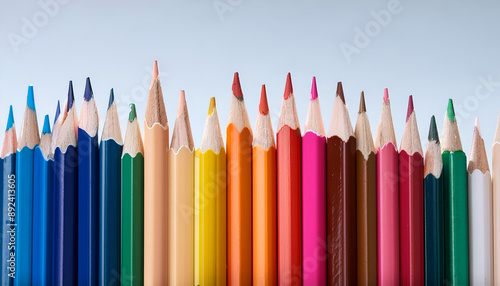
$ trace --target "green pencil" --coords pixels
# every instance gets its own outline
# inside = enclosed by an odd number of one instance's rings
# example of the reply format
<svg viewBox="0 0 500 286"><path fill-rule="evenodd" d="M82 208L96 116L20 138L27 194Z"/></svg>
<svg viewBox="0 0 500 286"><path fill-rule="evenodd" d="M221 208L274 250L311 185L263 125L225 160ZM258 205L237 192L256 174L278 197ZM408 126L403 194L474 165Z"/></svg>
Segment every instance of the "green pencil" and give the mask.
<svg viewBox="0 0 500 286"><path fill-rule="evenodd" d="M129 118L124 143L122 159L122 181L121 186L122 190L121 199L122 206L121 211L121 281L121 285L143 285L143 244L144 190L144 167L143 144L139 125L137 120L135 106L134 104L130 104L130 109Z"/></svg>
<svg viewBox="0 0 500 286"><path fill-rule="evenodd" d="M444 185L444 239L445 285L469 285L468 252L468 228L467 175L466 156L463 151L452 101L450 98L444 122L442 144L443 175Z"/></svg>

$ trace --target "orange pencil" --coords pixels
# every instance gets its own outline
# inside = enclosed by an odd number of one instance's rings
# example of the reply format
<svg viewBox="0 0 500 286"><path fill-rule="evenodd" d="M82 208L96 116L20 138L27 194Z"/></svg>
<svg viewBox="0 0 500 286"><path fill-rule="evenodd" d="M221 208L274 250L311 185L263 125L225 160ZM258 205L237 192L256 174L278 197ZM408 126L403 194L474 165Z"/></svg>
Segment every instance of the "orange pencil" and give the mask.
<svg viewBox="0 0 500 286"><path fill-rule="evenodd" d="M228 123L226 134L227 154L227 243L228 269L228 285L252 285L252 280L252 169L252 131L250 121L245 107L243 95L240 84L238 73L235 73L233 82Z"/></svg>
<svg viewBox="0 0 500 286"><path fill-rule="evenodd" d="M168 124L158 72L157 62L155 60L152 79L146 110L144 125L144 168L145 166L144 175L144 285L167 285L167 212L167 152L169 149L169 131Z"/></svg>
<svg viewBox="0 0 500 286"><path fill-rule="evenodd" d="M301 254L301 138L300 125L297 114L290 73L288 73L285 91L280 113L277 137L277 209L278 263L278 285L301 285L302 281Z"/></svg>
<svg viewBox="0 0 500 286"><path fill-rule="evenodd" d="M252 195L253 221L253 285L258 286L269 286L276 285L277 281L276 232L276 152L274 136L267 100L265 87L263 84L255 129L255 135L253 143L252 156L252 172L253 191Z"/></svg>

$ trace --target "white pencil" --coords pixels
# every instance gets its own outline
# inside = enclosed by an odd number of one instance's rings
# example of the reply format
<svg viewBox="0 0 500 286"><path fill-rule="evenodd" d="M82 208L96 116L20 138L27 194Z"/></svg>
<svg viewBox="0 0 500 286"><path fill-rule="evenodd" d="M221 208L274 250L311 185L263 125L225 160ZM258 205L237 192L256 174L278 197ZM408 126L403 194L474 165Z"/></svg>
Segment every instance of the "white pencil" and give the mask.
<svg viewBox="0 0 500 286"><path fill-rule="evenodd" d="M492 255L492 191L491 178L483 139L481 137L479 125L477 118L476 119L471 148L469 165L468 166L468 203L469 225L469 259L470 267L469 269L471 285L492 285L493 279L492 266L493 262Z"/></svg>

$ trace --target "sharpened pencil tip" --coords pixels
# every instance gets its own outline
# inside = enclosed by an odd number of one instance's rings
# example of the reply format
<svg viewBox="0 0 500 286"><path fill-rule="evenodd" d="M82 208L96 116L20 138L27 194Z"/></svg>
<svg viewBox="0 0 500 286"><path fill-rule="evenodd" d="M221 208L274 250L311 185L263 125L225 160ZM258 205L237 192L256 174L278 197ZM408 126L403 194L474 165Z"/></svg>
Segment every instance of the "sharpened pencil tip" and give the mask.
<svg viewBox="0 0 500 286"><path fill-rule="evenodd" d="M477 116L475 119L475 123L474 128L478 130L477 131L479 132L480 135L480 129L479 120Z"/></svg>
<svg viewBox="0 0 500 286"><path fill-rule="evenodd" d="M153 85L154 81L158 78L159 74L157 61L155 59L154 64L152 75L152 78L151 85Z"/></svg>
<svg viewBox="0 0 500 286"><path fill-rule="evenodd" d="M182 116L183 113L186 106L185 92L186 91L182 90L180 92L178 105L177 116L178 117Z"/></svg>
<svg viewBox="0 0 500 286"><path fill-rule="evenodd" d="M36 111L34 97L34 92L33 87L31 84L28 88L27 101L27 105L31 110Z"/></svg>
<svg viewBox="0 0 500 286"><path fill-rule="evenodd" d="M54 118L54 120L53 124L55 124L60 114L60 102L58 99L57 103L56 110Z"/></svg>
<svg viewBox="0 0 500 286"><path fill-rule="evenodd" d="M259 106L259 113L263 115L267 115L269 113L269 109L268 105L266 89L265 85L263 83L261 91L261 96Z"/></svg>
<svg viewBox="0 0 500 286"><path fill-rule="evenodd" d="M315 76L313 76L312 83L311 92L311 96L310 100L314 100L314 99L318 98L318 94L317 89L316 80Z"/></svg>
<svg viewBox="0 0 500 286"><path fill-rule="evenodd" d="M49 116L47 113L44 118L44 122L42 132L42 134L46 134L51 133L50 125Z"/></svg>
<svg viewBox="0 0 500 286"><path fill-rule="evenodd" d="M84 95L84 100L86 101L90 101L93 96L93 92L91 84L90 79L88 76L86 79L86 83Z"/></svg>
<svg viewBox="0 0 500 286"><path fill-rule="evenodd" d="M109 98L108 107L108 111L109 109L112 105L114 102L114 92L113 88L111 88Z"/></svg>
<svg viewBox="0 0 500 286"><path fill-rule="evenodd" d="M292 83L291 78L291 74L289 73L287 74L286 85L284 94L284 98L285 100L287 99L292 95L293 91Z"/></svg>
<svg viewBox="0 0 500 286"><path fill-rule="evenodd" d="M383 99L385 104L389 104L389 99L388 88L385 88L384 90L384 94Z"/></svg>
<svg viewBox="0 0 500 286"><path fill-rule="evenodd" d="M366 107L365 102L364 91L361 91L360 100L360 102L358 114L365 112L366 112Z"/></svg>
<svg viewBox="0 0 500 286"><path fill-rule="evenodd" d="M437 127L435 117L436 116L432 115L430 123L428 138L429 141L434 141L437 143L439 143L439 139Z"/></svg>
<svg viewBox="0 0 500 286"><path fill-rule="evenodd" d="M207 117L212 115L214 112L216 108L216 106L215 97L211 97L210 100L209 108Z"/></svg>
<svg viewBox="0 0 500 286"><path fill-rule="evenodd" d="M453 105L453 100L451 99L449 99L447 110L447 117L448 117L450 121L454 122L455 120L455 113Z"/></svg>
<svg viewBox="0 0 500 286"><path fill-rule="evenodd" d="M71 109L74 103L74 98L73 85L71 80L69 83L68 95L67 106L67 113Z"/></svg>
<svg viewBox="0 0 500 286"><path fill-rule="evenodd" d="M239 76L238 72L235 72L232 86L232 90L233 94L237 99L242 100L243 100L243 95L239 78Z"/></svg>
<svg viewBox="0 0 500 286"><path fill-rule="evenodd" d="M12 128L14 124L13 107L14 106L10 105L8 119L7 123L6 130L7 131Z"/></svg>
<svg viewBox="0 0 500 286"><path fill-rule="evenodd" d="M136 108L134 103L130 103L129 106L130 109L129 114L129 122L131 122L135 119L137 118L136 112Z"/></svg>
<svg viewBox="0 0 500 286"><path fill-rule="evenodd" d="M408 121L409 117L410 117L414 110L413 99L412 95L409 96L408 105L406 121Z"/></svg>
<svg viewBox="0 0 500 286"><path fill-rule="evenodd" d="M337 87L336 96L339 96L343 103L345 104L345 100L342 84L341 82L338 82Z"/></svg>

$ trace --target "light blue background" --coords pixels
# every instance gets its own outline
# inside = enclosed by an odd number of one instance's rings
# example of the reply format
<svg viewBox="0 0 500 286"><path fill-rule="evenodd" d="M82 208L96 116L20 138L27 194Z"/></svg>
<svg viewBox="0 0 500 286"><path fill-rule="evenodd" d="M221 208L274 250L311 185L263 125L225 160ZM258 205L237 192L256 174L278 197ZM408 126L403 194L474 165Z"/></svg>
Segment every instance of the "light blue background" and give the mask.
<svg viewBox="0 0 500 286"><path fill-rule="evenodd" d="M14 105L16 125L19 131L26 100L27 86L33 83L40 131L44 114L49 113L52 122L57 98L63 101L67 94L68 80L73 79L78 110L83 99L85 78L90 75L103 126L110 87L115 89L124 136L127 116L126 106L131 99L136 103L142 129L153 60L158 59L170 129L173 129L179 90L185 88L196 147L200 144L210 96L216 96L222 130L225 137L233 72L239 72L250 120L254 124L259 102L261 84L266 83L274 128L276 128L287 72L291 72L301 126L304 128L312 75L317 77L325 129L328 129L337 81L342 80L353 126L357 115L360 91L364 89L373 133L379 118L384 86L389 88L398 145L401 139L406 113L408 95L413 94L423 148L425 148L430 116L436 114L440 134L448 97L452 97L463 112L457 115L464 149L468 155L475 116L479 116L487 150L490 155L500 101L500 85L476 90L482 78L500 82L500 1L398 1L347 1L223 0L117 1L98 1L66 0L53 15L48 15L37 1L0 0L0 127L6 123L9 103ZM367 43L348 59L341 50L342 43L355 46L356 28L364 31L367 25L372 36ZM8 40L13 34L23 36L24 17L32 23L38 17L38 31L17 47ZM396 5L398 9L384 25L376 24L373 14L387 9L388 5ZM227 11L218 12L216 6Z"/></svg>

